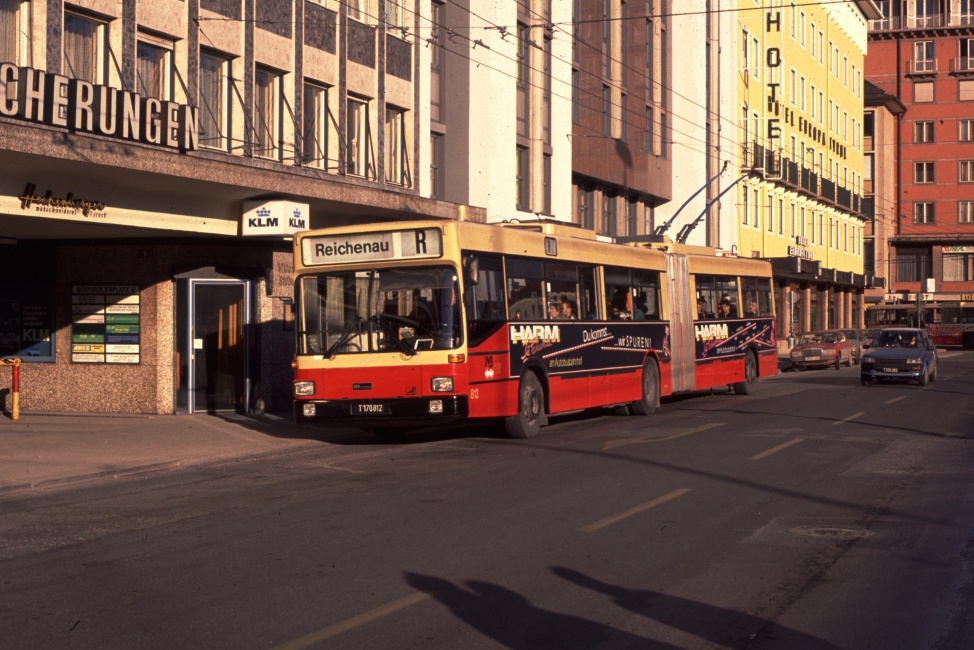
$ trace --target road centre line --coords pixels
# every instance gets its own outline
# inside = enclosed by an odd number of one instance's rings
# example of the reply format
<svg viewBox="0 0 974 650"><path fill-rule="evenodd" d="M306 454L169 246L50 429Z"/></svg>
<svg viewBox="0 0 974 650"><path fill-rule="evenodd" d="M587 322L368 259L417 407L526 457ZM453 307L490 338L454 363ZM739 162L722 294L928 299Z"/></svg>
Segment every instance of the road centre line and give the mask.
<svg viewBox="0 0 974 650"><path fill-rule="evenodd" d="M803 441L803 438L797 438L781 444L751 457L750 460L755 461L765 458Z"/></svg>
<svg viewBox="0 0 974 650"><path fill-rule="evenodd" d="M833 422L832 425L835 426L852 421L860 417L866 413L864 412L858 412L851 415L841 419Z"/></svg>
<svg viewBox="0 0 974 650"><path fill-rule="evenodd" d="M603 451L612 449L631 444L654 443L669 441L703 432L718 427L722 426L726 423L709 423L687 431L659 438L648 438L644 437L638 438L631 438L614 440L606 442Z"/></svg>
<svg viewBox="0 0 974 650"><path fill-rule="evenodd" d="M886 405L888 405L907 398L905 397L907 396L901 396L894 398L883 403Z"/></svg>
<svg viewBox="0 0 974 650"><path fill-rule="evenodd" d="M276 647L274 650L299 650L321 642L418 603L431 598L430 594L418 592L411 595L392 602L304 636Z"/></svg>
<svg viewBox="0 0 974 650"><path fill-rule="evenodd" d="M691 488L680 488L658 498L625 511L580 528L577 532L593 532L607 526L677 498L689 492Z"/></svg>

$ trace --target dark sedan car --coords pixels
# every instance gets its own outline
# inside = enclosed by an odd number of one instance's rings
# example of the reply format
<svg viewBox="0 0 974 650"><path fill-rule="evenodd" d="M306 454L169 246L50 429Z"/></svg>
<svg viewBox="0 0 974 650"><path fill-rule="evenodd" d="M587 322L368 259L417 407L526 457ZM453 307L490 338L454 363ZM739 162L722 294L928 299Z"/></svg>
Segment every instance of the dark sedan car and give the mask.
<svg viewBox="0 0 974 650"><path fill-rule="evenodd" d="M890 380L907 381L916 380L921 387L936 379L938 358L935 345L926 330L913 328L889 328L881 331L864 351L861 366L861 381L865 385L874 381Z"/></svg>

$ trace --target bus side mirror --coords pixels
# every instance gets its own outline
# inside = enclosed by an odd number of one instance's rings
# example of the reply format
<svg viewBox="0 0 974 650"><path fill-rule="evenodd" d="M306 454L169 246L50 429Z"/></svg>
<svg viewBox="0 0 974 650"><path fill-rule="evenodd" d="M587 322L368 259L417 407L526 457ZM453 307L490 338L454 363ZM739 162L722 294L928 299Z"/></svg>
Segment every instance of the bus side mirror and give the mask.
<svg viewBox="0 0 974 650"><path fill-rule="evenodd" d="M470 286L476 286L479 282L479 263L477 257L467 257L465 273L466 277L465 276L466 283Z"/></svg>

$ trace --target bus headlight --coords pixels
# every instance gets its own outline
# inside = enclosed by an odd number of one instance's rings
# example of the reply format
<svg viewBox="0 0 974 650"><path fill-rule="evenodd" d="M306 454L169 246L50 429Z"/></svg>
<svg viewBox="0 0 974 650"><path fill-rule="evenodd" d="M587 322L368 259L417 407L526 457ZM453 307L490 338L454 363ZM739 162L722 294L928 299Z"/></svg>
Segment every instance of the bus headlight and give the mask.
<svg viewBox="0 0 974 650"><path fill-rule="evenodd" d="M435 400L430 400L429 405L429 413L434 414L443 414L443 404L442 400L437 399Z"/></svg>
<svg viewBox="0 0 974 650"><path fill-rule="evenodd" d="M315 385L313 381L295 381L293 387L293 392L295 397L313 396L315 393Z"/></svg>
<svg viewBox="0 0 974 650"><path fill-rule="evenodd" d="M430 387L432 392L453 392L454 386L453 377L433 377L431 380L431 385Z"/></svg>

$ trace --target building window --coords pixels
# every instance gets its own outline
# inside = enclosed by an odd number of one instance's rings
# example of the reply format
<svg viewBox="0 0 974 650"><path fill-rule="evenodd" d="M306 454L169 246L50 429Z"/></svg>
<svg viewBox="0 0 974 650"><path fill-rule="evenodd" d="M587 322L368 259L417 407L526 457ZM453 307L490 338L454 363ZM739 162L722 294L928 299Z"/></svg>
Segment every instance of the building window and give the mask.
<svg viewBox="0 0 974 650"><path fill-rule="evenodd" d="M930 103L934 101L934 82L931 81L913 82L913 99L914 103Z"/></svg>
<svg viewBox="0 0 974 650"><path fill-rule="evenodd" d="M149 42L145 40L139 40L137 47L136 92L143 97L151 97L162 100L172 100L172 68L171 64L172 44L166 43L160 39L153 39L157 42Z"/></svg>
<svg viewBox="0 0 974 650"><path fill-rule="evenodd" d="M87 81L93 84L101 84L103 80L105 31L106 23L74 13L65 11L63 33L63 54L62 71L66 76Z"/></svg>
<svg viewBox="0 0 974 650"><path fill-rule="evenodd" d="M611 137L612 133L611 106L611 90L609 86L603 84L602 91L602 131L604 136Z"/></svg>
<svg viewBox="0 0 974 650"><path fill-rule="evenodd" d="M542 160L543 162L543 203L542 210L543 214L552 215L552 156L549 154L543 154Z"/></svg>
<svg viewBox="0 0 974 650"><path fill-rule="evenodd" d="M430 121L442 123L444 121L443 110L443 92L442 81L444 77L444 58L442 52L443 43L441 37L445 16L444 3L438 0L434 0L431 4L431 14L430 51L431 60L430 67Z"/></svg>
<svg viewBox="0 0 974 650"><path fill-rule="evenodd" d="M934 121L919 121L914 123L913 136L914 134L914 143L921 144L934 142Z"/></svg>
<svg viewBox="0 0 974 650"><path fill-rule="evenodd" d="M369 0L343 0L347 10L347 15L353 19L362 22L366 22L366 13Z"/></svg>
<svg viewBox="0 0 974 650"><path fill-rule="evenodd" d="M411 187L411 175L409 163L406 121L406 112L401 109L387 105L386 110L384 134L385 166L385 179L387 183L407 187Z"/></svg>
<svg viewBox="0 0 974 650"><path fill-rule="evenodd" d="M346 132L346 173L350 175L364 177L375 180L376 176L373 159L372 134L370 120L370 105L368 100L357 98L350 96L347 101Z"/></svg>
<svg viewBox="0 0 974 650"><path fill-rule="evenodd" d="M254 127L254 155L267 158L278 158L277 140L279 129L278 124L280 93L280 76L270 70L258 68L255 73L253 129Z"/></svg>
<svg viewBox="0 0 974 650"><path fill-rule="evenodd" d="M576 186L577 198L577 207L579 223L584 229L590 230L594 229L594 192L591 187L578 185L580 186Z"/></svg>
<svg viewBox="0 0 974 650"><path fill-rule="evenodd" d="M749 192L747 188L748 187L744 187L742 194L743 203L741 212L743 225L748 225L749 217Z"/></svg>
<svg viewBox="0 0 974 650"><path fill-rule="evenodd" d="M920 184L934 182L934 162L930 161L926 161L924 162L917 162L914 164L915 168L914 182Z"/></svg>
<svg viewBox="0 0 974 650"><path fill-rule="evenodd" d="M919 282L931 276L930 270L932 269L930 255L926 252L911 252L901 251L897 253L896 264L896 277L897 281L906 282Z"/></svg>
<svg viewBox="0 0 974 650"><path fill-rule="evenodd" d="M302 165L310 167L328 169L328 91L327 87L305 82L303 96Z"/></svg>
<svg viewBox="0 0 974 650"><path fill-rule="evenodd" d="M620 134L619 139L624 141L628 139L628 100L627 96L624 92L620 98Z"/></svg>
<svg viewBox="0 0 974 650"><path fill-rule="evenodd" d="M974 223L974 201L961 201L958 205L958 223Z"/></svg>
<svg viewBox="0 0 974 650"><path fill-rule="evenodd" d="M913 45L913 54L912 71L918 73L935 72L936 68L936 64L934 56L934 41L929 40L923 41L915 41Z"/></svg>
<svg viewBox="0 0 974 650"><path fill-rule="evenodd" d="M571 74L572 92L572 121L575 125L580 123L580 109L581 105L580 100L580 74L578 69L572 68Z"/></svg>
<svg viewBox="0 0 974 650"><path fill-rule="evenodd" d="M529 102L530 93L529 89L530 75L530 41L527 26L518 22L517 29L517 77L516 81L517 95L517 135L525 137L529 136L530 107Z"/></svg>
<svg viewBox="0 0 974 650"><path fill-rule="evenodd" d="M755 187L752 191L753 228L760 229L760 207L759 190Z"/></svg>
<svg viewBox="0 0 974 650"><path fill-rule="evenodd" d="M600 230L604 234L610 236L615 236L616 232L616 195L607 192L603 192L602 197L602 221Z"/></svg>
<svg viewBox="0 0 974 650"><path fill-rule="evenodd" d="M544 39L543 78L542 100L543 106L542 117L543 123L542 128L543 142L549 146L551 142L552 100L552 39L546 36Z"/></svg>
<svg viewBox="0 0 974 650"><path fill-rule="evenodd" d="M959 42L959 57L954 71L959 72L969 72L974 70L974 39L968 38L962 38Z"/></svg>
<svg viewBox="0 0 974 650"><path fill-rule="evenodd" d="M229 149L228 99L229 85L226 80L228 72L229 63L226 59L201 51L199 69L199 141L201 146L225 150Z"/></svg>
<svg viewBox="0 0 974 650"><path fill-rule="evenodd" d="M637 199L630 198L625 201L625 236L630 237L638 236L638 212L640 205Z"/></svg>
<svg viewBox="0 0 974 650"><path fill-rule="evenodd" d="M530 207L530 159L528 147L516 146L516 209L522 211L528 211Z"/></svg>
<svg viewBox="0 0 974 650"><path fill-rule="evenodd" d="M974 80L967 79L967 80L958 80L958 99L961 101L974 101Z"/></svg>
<svg viewBox="0 0 974 650"><path fill-rule="evenodd" d="M431 133L430 148L430 198L440 199L444 199L443 172L443 161L444 135L436 133Z"/></svg>
<svg viewBox="0 0 974 650"><path fill-rule="evenodd" d="M966 183L970 183L974 182L974 160L961 160L959 163L959 182Z"/></svg>
<svg viewBox="0 0 974 650"><path fill-rule="evenodd" d="M31 32L30 17L30 2L26 0L3 0L0 4L0 62L7 62L22 65L31 65L29 36ZM0 99L3 95L4 89L0 89Z"/></svg>
<svg viewBox="0 0 974 650"><path fill-rule="evenodd" d="M918 202L914 204L914 218L913 220L915 224L930 224L934 223L934 202Z"/></svg>
<svg viewBox="0 0 974 650"><path fill-rule="evenodd" d="M952 281L965 282L974 280L974 254L966 253L962 254L954 253L943 255L943 280L948 282Z"/></svg>
<svg viewBox="0 0 974 650"><path fill-rule="evenodd" d="M405 36L405 22L404 9L401 5L401 0L385 0L385 4L386 22L389 28L393 28L402 30Z"/></svg>
<svg viewBox="0 0 974 650"><path fill-rule="evenodd" d="M959 119L959 133L958 137L960 142L970 142L974 141L974 119Z"/></svg>

